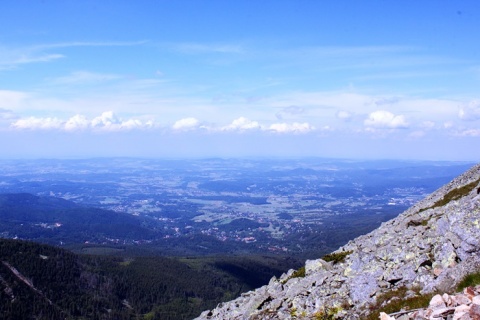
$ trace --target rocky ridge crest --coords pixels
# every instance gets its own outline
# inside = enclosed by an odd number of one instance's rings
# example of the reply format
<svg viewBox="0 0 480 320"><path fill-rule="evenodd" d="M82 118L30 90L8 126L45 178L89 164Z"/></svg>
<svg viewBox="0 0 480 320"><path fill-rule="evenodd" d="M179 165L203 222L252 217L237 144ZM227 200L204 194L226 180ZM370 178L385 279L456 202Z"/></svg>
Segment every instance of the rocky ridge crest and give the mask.
<svg viewBox="0 0 480 320"><path fill-rule="evenodd" d="M290 270L279 278L272 277L268 285L243 294L235 300L219 304L215 309L204 312L196 319L364 319L381 296L393 291L402 289L405 297L414 297L419 294L439 292L452 292L463 277L480 269L480 165L477 165L439 189L394 219L384 223L376 230L352 240L331 254L331 259L306 260L304 272Z"/></svg>

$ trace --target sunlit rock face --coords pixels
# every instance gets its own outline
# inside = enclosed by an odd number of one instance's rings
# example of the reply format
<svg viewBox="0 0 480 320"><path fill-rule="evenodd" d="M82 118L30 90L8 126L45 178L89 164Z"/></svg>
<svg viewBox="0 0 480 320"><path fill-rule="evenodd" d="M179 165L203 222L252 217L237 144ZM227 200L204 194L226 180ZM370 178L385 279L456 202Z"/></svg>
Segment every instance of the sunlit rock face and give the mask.
<svg viewBox="0 0 480 320"><path fill-rule="evenodd" d="M452 292L458 282L466 275L480 269L480 254L480 165L477 165L427 197L394 219L384 223L377 229L370 233L354 239L334 252L332 256L344 258L327 262L321 259L307 261L304 273L289 271L278 279L272 278L269 284L253 291L245 293L235 300L221 304L215 309L203 312L197 319L315 319L327 314L339 319L363 319L380 296L399 288L403 289L406 297L433 292Z"/></svg>

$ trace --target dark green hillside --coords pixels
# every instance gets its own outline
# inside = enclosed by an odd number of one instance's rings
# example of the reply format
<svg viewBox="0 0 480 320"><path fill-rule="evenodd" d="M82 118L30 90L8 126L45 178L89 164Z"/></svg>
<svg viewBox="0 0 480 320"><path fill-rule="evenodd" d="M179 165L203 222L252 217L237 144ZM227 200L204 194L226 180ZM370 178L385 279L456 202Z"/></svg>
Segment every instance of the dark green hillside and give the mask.
<svg viewBox="0 0 480 320"><path fill-rule="evenodd" d="M64 318L75 319L87 318L92 319L109 319L111 315L118 319L128 319L129 312L123 311L121 302L112 290L113 279L95 270L95 264L86 264L77 256L67 251L45 245L13 240L0 240L0 309L0 313L6 319L25 319L37 317L39 319L60 319ZM112 310L111 314L106 313L108 309Z"/></svg>
<svg viewBox="0 0 480 320"><path fill-rule="evenodd" d="M65 243L76 243L88 241L100 242L105 238L127 240L142 240L154 238L155 233L142 226L142 221L136 217L127 214L94 208L83 207L67 200L51 197L40 197L25 193L19 194L0 194L0 233L7 237L15 237L54 244Z"/></svg>
<svg viewBox="0 0 480 320"><path fill-rule="evenodd" d="M192 319L204 310L215 307L219 302L229 300L246 291L267 283L273 274L278 276L292 265L296 265L294 260L286 258L250 256L246 257L218 257L196 258L135 257L127 258L77 255L63 249L24 241L0 239L0 314L6 319L162 319Z"/></svg>

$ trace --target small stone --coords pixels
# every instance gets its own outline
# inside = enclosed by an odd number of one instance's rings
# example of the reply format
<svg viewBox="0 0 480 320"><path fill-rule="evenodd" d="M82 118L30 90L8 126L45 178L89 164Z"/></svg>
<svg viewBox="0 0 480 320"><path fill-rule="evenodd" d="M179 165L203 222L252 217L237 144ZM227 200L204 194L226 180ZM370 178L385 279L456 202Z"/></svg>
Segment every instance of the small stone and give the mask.
<svg viewBox="0 0 480 320"><path fill-rule="evenodd" d="M411 319L416 320L424 320L426 318L425 311L425 310L421 309L423 310L418 310L414 312L411 316Z"/></svg>
<svg viewBox="0 0 480 320"><path fill-rule="evenodd" d="M442 308L435 309L430 316L430 318L434 318L432 319L448 316L446 315L454 314L455 310L455 308L449 308L443 307L445 308L440 307Z"/></svg>
<svg viewBox="0 0 480 320"><path fill-rule="evenodd" d="M452 320L460 320L464 315L468 315L470 308L470 306L465 305L461 305L455 308L455 313Z"/></svg>
<svg viewBox="0 0 480 320"><path fill-rule="evenodd" d="M454 302L450 295L449 295L445 293L445 294L442 295L442 299L443 299L447 307L453 306Z"/></svg>
<svg viewBox="0 0 480 320"><path fill-rule="evenodd" d="M433 273L437 278L443 271L443 269L441 268L437 268L439 267L433 269Z"/></svg>
<svg viewBox="0 0 480 320"><path fill-rule="evenodd" d="M445 308L446 306L445 302L442 297L438 294L433 297L432 298L429 304L429 308L436 309L441 308Z"/></svg>
<svg viewBox="0 0 480 320"><path fill-rule="evenodd" d="M471 301L466 295L462 294L458 294L458 295L453 296L453 298L452 298L455 302L456 305L470 304L471 302Z"/></svg>
<svg viewBox="0 0 480 320"><path fill-rule="evenodd" d="M380 315L380 320L395 320L395 318L390 316L387 314L383 312L381 312Z"/></svg>
<svg viewBox="0 0 480 320"><path fill-rule="evenodd" d="M476 305L480 305L480 296L476 295L478 296L474 296L472 299L472 303Z"/></svg>
<svg viewBox="0 0 480 320"><path fill-rule="evenodd" d="M480 306L475 304L473 305L472 305L469 311L469 315L472 320L480 320Z"/></svg>
<svg viewBox="0 0 480 320"><path fill-rule="evenodd" d="M463 290L465 291L463 291L466 296L471 300L476 294L472 287L468 287Z"/></svg>
<svg viewBox="0 0 480 320"><path fill-rule="evenodd" d="M324 270L331 270L332 268L330 264L325 261L321 259L318 259L314 260L306 260L305 265L305 273L307 276L321 271Z"/></svg>

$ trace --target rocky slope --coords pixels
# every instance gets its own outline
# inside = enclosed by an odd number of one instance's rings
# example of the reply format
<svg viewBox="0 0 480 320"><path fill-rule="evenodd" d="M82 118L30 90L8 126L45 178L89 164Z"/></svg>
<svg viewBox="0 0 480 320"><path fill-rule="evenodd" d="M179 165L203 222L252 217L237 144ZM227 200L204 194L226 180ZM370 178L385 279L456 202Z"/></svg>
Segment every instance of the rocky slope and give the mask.
<svg viewBox="0 0 480 320"><path fill-rule="evenodd" d="M235 300L219 304L216 309L203 312L197 319L324 319L363 319L390 292L401 292L402 299L433 292L452 292L459 281L466 275L480 269L480 165L477 165L438 190L394 219L383 224L377 229L348 243L323 259L306 261L304 270L291 270L278 279L272 278L269 284L250 292L245 293Z"/></svg>

